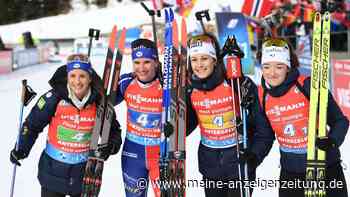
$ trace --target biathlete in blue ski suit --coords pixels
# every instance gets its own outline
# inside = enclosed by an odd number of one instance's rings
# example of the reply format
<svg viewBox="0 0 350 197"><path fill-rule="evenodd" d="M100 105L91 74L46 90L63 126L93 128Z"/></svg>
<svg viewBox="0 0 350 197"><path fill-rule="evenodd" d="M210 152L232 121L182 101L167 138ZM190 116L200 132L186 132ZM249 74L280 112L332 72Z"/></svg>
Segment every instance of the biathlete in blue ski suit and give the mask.
<svg viewBox="0 0 350 197"><path fill-rule="evenodd" d="M67 195L79 197L82 190L82 181L88 156L91 136L93 127L95 123L96 110L96 106L101 100L99 93L98 87L102 87L102 81L91 67L91 65L86 56L81 54L75 54L68 57L67 65L62 66L58 68L49 82L52 89L40 97L23 124L18 144L20 148L11 150L10 158L11 162L20 166L19 160L23 159L27 157L38 136L48 124L48 134L46 146L41 155L38 168L38 178L42 188L41 193L41 197L63 197ZM121 133L118 121L113 121L110 132L109 143L107 147L102 148L102 155L104 159L108 159L109 155L118 153L121 143Z"/></svg>
<svg viewBox="0 0 350 197"><path fill-rule="evenodd" d="M162 87L159 76L159 67L156 54L156 49L155 45L152 41L145 39L137 39L131 43L132 50L133 72L121 76L119 83L119 88L118 97L116 103L117 104L124 100L127 106L127 124L126 138L123 146L122 157L122 167L125 190L127 197L143 197L147 196L147 185L150 178L156 197L160 197L160 188L153 184L159 179L159 164L161 113L162 111ZM144 188L139 184L140 180L147 184Z"/></svg>

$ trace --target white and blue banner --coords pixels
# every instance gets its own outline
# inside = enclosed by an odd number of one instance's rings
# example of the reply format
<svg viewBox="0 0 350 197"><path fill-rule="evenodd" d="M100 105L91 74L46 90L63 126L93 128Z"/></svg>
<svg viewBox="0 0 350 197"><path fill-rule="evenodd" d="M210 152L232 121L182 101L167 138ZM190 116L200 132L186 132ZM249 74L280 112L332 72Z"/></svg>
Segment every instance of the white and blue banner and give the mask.
<svg viewBox="0 0 350 197"><path fill-rule="evenodd" d="M234 35L237 41L239 46L245 55L241 60L242 66L242 70L244 74L254 74L254 62L253 57L250 46L247 27L247 23L246 19L243 14L239 13L231 12L220 12L216 14L216 19L219 41L221 47L223 46L228 36Z"/></svg>
<svg viewBox="0 0 350 197"><path fill-rule="evenodd" d="M297 54L300 65L299 71L303 74L309 76L310 76L311 70L312 53L311 48L311 39L309 35L304 35L306 36L298 36L297 39L297 45L296 54Z"/></svg>

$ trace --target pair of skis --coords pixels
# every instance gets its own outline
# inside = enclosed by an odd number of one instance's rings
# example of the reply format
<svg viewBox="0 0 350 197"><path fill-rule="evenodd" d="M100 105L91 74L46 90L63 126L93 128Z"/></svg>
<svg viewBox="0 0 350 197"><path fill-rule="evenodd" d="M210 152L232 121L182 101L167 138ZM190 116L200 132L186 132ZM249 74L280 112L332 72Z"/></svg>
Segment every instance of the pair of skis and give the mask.
<svg viewBox="0 0 350 197"><path fill-rule="evenodd" d="M103 156L100 150L103 148L108 146L108 142L111 126L113 119L114 108L113 103L116 99L116 95L122 60L125 40L126 29L124 27L118 38L117 33L118 33L116 25L114 26L110 35L109 43L102 80L103 86L99 88L101 99L100 103L98 103L97 108L94 127L92 133L89 156L86 166L83 181L82 192L81 197L97 197L99 193L101 185L104 162Z"/></svg>
<svg viewBox="0 0 350 197"><path fill-rule="evenodd" d="M305 189L305 197L326 197L326 192L324 187L320 187L320 182L325 180L326 167L325 152L315 147L315 141L317 137L322 138L327 136L327 114L329 83L329 64L330 42L330 13L326 12L322 15L317 12L314 18L313 30L312 57L311 82L309 115L308 132L307 156L306 179L308 183L308 188Z"/></svg>
<svg viewBox="0 0 350 197"><path fill-rule="evenodd" d="M244 57L244 53L243 52L238 45L236 38L233 36L229 36L226 41L223 47L222 52L222 56L227 55L226 60L227 78L230 79L232 91L232 102L234 117L233 121L236 126L236 137L235 139L237 143L236 146L237 156L238 160L241 149L240 148L240 138L238 132L239 129L242 125L243 131L243 150L247 150L247 139L248 141L247 132L247 126L246 119L248 108L251 103L248 93L248 85L246 79L241 85L240 81L243 77L240 59ZM237 167L239 175L239 180L248 181L248 166L246 161L243 166L243 177L242 175L241 166L240 162ZM240 186L240 193L241 197L251 197L250 192L248 187L243 187L243 183ZM237 118L236 111L236 94L234 81L236 80L237 84L237 95L239 106L239 118Z"/></svg>
<svg viewBox="0 0 350 197"><path fill-rule="evenodd" d="M165 9L165 40L164 55L163 78L163 104L162 121L163 129L166 122L168 122L173 126L174 130L173 134L167 139L163 131L161 134L160 155L160 171L161 193L162 197L185 197L185 156L186 120L186 82L187 78L186 74L187 64L187 33L185 20L182 18L181 27L181 40L179 46L178 26L174 16L173 10L171 9Z"/></svg>

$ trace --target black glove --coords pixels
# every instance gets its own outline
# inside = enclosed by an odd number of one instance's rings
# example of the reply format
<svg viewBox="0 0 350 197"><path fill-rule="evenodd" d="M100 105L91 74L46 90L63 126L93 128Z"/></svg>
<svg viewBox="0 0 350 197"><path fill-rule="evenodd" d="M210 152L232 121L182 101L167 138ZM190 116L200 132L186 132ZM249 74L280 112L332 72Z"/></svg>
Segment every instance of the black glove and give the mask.
<svg viewBox="0 0 350 197"><path fill-rule="evenodd" d="M109 143L104 145L100 144L102 145L99 144L97 150L100 158L101 158L106 161L109 157L111 154L111 153L113 146L111 143Z"/></svg>
<svg viewBox="0 0 350 197"><path fill-rule="evenodd" d="M243 123L240 117L237 117L236 120L236 127L238 134L243 135Z"/></svg>
<svg viewBox="0 0 350 197"><path fill-rule="evenodd" d="M239 161L241 164L245 164L243 163L247 162L248 166L253 167L251 168L256 168L258 163L256 154L247 150L244 150L244 149L240 151L239 156Z"/></svg>
<svg viewBox="0 0 350 197"><path fill-rule="evenodd" d="M169 122L165 122L164 129L164 133L166 137L170 137L174 132L174 128L173 125Z"/></svg>
<svg viewBox="0 0 350 197"><path fill-rule="evenodd" d="M110 137L107 145L98 145L98 152L100 153L100 157L106 160L108 159L110 155L113 155L117 153L120 149L122 143L121 134L121 129L119 128L117 128L117 132L110 136Z"/></svg>
<svg viewBox="0 0 350 197"><path fill-rule="evenodd" d="M336 147L336 143L335 142L332 138L328 137L323 137L321 138L320 137L316 138L316 140L315 145L318 146L316 147L324 151L328 151L329 149L334 148Z"/></svg>
<svg viewBox="0 0 350 197"><path fill-rule="evenodd" d="M14 164L20 166L21 166L20 162L18 161L21 160L27 157L27 153L26 155L23 151L13 149L10 153L10 161Z"/></svg>
<svg viewBox="0 0 350 197"><path fill-rule="evenodd" d="M247 109L254 101L254 95L251 91L252 88L251 88L253 84L252 84L251 80L250 80L246 77L242 83L241 86L242 98L241 105L242 107Z"/></svg>

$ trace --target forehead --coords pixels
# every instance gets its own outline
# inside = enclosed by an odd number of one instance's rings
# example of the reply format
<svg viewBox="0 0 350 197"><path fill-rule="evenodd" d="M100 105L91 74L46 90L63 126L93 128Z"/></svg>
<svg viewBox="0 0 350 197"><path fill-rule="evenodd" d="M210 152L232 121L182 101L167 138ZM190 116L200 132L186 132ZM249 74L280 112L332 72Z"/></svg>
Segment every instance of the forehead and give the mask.
<svg viewBox="0 0 350 197"><path fill-rule="evenodd" d="M72 75L83 75L90 76L88 72L84 70L80 69L74 69L72 70L68 73L68 77Z"/></svg>
<svg viewBox="0 0 350 197"><path fill-rule="evenodd" d="M190 56L191 60L193 58L212 58L210 55L206 54L202 53L204 54L200 53L197 53L199 54L194 54Z"/></svg>
<svg viewBox="0 0 350 197"><path fill-rule="evenodd" d="M285 63L274 61L270 62L267 62L262 65L263 66L280 66L288 68L288 64L287 66Z"/></svg>
<svg viewBox="0 0 350 197"><path fill-rule="evenodd" d="M137 63L152 62L156 62L152 59L150 58L137 58L133 60L133 63Z"/></svg>

